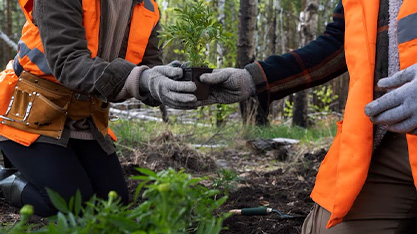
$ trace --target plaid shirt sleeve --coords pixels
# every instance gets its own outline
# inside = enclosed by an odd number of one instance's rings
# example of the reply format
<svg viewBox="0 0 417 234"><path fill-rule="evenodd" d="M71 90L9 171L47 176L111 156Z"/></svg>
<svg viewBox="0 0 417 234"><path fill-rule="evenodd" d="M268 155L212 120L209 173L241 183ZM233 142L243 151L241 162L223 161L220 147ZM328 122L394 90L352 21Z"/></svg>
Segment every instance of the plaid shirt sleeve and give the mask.
<svg viewBox="0 0 417 234"><path fill-rule="evenodd" d="M345 29L344 12L341 0L335 10L333 16L333 22L328 24L324 33L304 47L282 55L273 55L262 61L257 61L248 65L245 67L251 74L255 81L258 97L264 110L268 110L271 102L298 91L322 84L342 74L347 71L344 49L344 35Z"/></svg>

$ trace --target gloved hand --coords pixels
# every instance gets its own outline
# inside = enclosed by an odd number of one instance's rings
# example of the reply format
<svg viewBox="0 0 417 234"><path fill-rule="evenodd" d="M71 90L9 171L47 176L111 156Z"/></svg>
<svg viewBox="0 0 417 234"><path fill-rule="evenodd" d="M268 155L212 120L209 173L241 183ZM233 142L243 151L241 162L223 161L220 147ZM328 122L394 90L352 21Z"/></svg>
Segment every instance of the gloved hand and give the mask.
<svg viewBox="0 0 417 234"><path fill-rule="evenodd" d="M255 83L250 73L245 69L225 68L223 69L217 69L210 73L203 74L199 77L201 82L210 85L209 91L209 95L208 99L199 101L196 103L199 105L208 105L217 103L226 104L234 103L242 101L247 99L256 93Z"/></svg>
<svg viewBox="0 0 417 234"><path fill-rule="evenodd" d="M388 131L403 133L417 134L417 64L414 65L391 76L380 80L378 86L385 89L393 89L381 97L368 104L365 108L366 115L370 117L373 123L386 126Z"/></svg>
<svg viewBox="0 0 417 234"><path fill-rule="evenodd" d="M168 65L157 66L150 69L144 70L141 74L139 80L139 85L141 93L145 92L149 92L153 98L170 107L178 109L191 109L196 107L196 103L197 99L193 93L196 89L194 82L188 81L175 81L182 76L183 70L177 66L177 60Z"/></svg>

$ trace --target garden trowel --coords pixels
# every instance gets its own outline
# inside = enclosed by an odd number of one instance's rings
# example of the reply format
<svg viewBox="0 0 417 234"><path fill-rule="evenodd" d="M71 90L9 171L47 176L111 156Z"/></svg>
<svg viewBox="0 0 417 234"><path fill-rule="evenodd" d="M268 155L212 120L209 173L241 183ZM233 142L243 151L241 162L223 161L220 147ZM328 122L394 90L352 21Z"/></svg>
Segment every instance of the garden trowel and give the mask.
<svg viewBox="0 0 417 234"><path fill-rule="evenodd" d="M246 208L230 210L229 213L233 214L234 215L255 216L262 215L268 215L272 213L275 213L279 215L281 219L282 217L283 219L298 218L304 218L307 216L301 215L293 215L285 214L275 209L266 207L256 207L254 208Z"/></svg>

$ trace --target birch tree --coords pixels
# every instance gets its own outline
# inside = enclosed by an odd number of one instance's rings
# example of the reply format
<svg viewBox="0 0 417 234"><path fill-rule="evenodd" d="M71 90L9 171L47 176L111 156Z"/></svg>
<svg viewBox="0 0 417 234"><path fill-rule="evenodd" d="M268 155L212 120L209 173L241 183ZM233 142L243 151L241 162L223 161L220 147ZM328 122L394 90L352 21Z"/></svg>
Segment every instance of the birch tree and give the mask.
<svg viewBox="0 0 417 234"><path fill-rule="evenodd" d="M224 27L225 23L225 10L226 0L219 0L218 3L218 9L219 7L218 14L219 12L218 19L219 23L223 25ZM224 47L222 43L220 42L218 43L217 44L217 68L219 68L223 67L224 61L223 59L224 55Z"/></svg>
<svg viewBox="0 0 417 234"><path fill-rule="evenodd" d="M300 34L300 47L305 45L316 37L317 33L318 12L318 8L319 0L306 0L306 5L305 10L300 13L300 22L298 30ZM294 98L293 113L293 118L292 123L294 125L306 128L308 125L308 90L303 90L295 94Z"/></svg>

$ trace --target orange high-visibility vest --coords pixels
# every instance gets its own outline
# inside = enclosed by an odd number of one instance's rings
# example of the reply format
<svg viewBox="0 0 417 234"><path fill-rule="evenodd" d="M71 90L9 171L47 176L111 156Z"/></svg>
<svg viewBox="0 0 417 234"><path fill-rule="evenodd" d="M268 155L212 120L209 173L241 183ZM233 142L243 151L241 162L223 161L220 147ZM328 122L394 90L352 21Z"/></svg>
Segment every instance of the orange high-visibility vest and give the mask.
<svg viewBox="0 0 417 234"><path fill-rule="evenodd" d="M27 21L23 27L21 37L18 46L18 53L13 61L13 65L9 64L6 69L0 73L0 114L4 114L7 109L15 86L19 75L23 70L51 81L59 83L52 74L47 63L38 28L32 23L33 0L19 0L20 5L25 15ZM127 49L125 59L135 64L139 64L142 60L152 31L159 20L159 11L157 3L153 0L145 0L138 4L134 7L132 16ZM96 57L99 45L100 17L100 0L82 0L83 14L83 25L86 31L86 37L89 49L91 53L91 58ZM29 133L1 124L0 125L0 134L12 140L27 146L34 142L40 136L37 134ZM114 134L109 128L109 133L113 139L117 139Z"/></svg>
<svg viewBox="0 0 417 234"><path fill-rule="evenodd" d="M346 60L350 76L349 92L345 110L344 120L338 123L338 131L333 143L321 165L316 179L316 183L311 195L312 199L331 213L331 217L327 224L328 228L342 222L343 218L349 211L365 182L369 168L373 149L373 124L364 112L365 106L373 100L374 73L376 50L377 24L379 5L379 0L343 0L345 15L345 50ZM415 28L417 24L417 4L411 0L404 0L398 16L398 32L400 63L401 70L417 63L417 32ZM417 185L417 136L407 134L409 155L415 185Z"/></svg>

